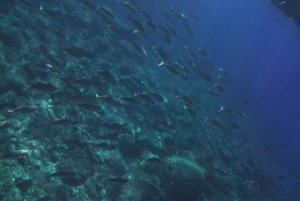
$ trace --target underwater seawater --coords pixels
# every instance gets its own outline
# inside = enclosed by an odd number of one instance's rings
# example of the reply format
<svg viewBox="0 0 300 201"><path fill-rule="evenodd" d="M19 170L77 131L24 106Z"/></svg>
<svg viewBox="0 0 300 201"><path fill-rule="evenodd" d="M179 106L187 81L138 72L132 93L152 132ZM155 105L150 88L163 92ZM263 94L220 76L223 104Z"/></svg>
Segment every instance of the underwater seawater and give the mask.
<svg viewBox="0 0 300 201"><path fill-rule="evenodd" d="M101 0L2 0L0 7L0 110L0 200L7 201L199 201L300 201L299 184L300 180L299 163L299 98L300 31L296 22L282 12L285 2L253 0L228 1L182 0Z"/></svg>

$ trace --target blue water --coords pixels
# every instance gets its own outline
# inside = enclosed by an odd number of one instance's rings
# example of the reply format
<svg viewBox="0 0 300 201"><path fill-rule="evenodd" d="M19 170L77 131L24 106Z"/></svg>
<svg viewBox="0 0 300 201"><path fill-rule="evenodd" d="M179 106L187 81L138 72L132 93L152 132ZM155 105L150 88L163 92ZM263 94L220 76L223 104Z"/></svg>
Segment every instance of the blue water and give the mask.
<svg viewBox="0 0 300 201"><path fill-rule="evenodd" d="M0 200L10 201L33 200L66 200L70 201L97 200L213 201L300 200L299 185L300 180L299 117L300 106L299 79L300 72L297 68L300 63L300 30L296 23L268 1L255 0L201 1L191 0L129 1L138 12L132 12L115 0L97 1L68 0L64 1L4 0L0 8L0 74L1 78L0 119L0 182ZM156 30L146 25L141 9L149 13ZM170 6L185 17L192 33L188 34L184 27L184 20L170 10ZM139 27L132 22L130 17L145 28L145 33L134 33ZM167 58L160 56L155 46L166 52ZM165 32L167 26L176 31L176 36ZM197 50L200 46L209 56L200 55ZM107 24L117 28L117 33L111 33ZM104 7L114 14L114 18L105 14ZM164 40L162 32L170 38L171 45ZM231 84L223 83L218 76L227 79ZM214 87L215 83L223 88L223 93ZM211 62L213 69L203 63L203 61ZM162 16L163 10L169 15L170 19ZM188 11L194 13L198 20L194 20ZM188 52L188 48L196 54L196 58ZM147 58L136 44L145 50ZM228 72L229 76L221 72L220 68Z"/></svg>

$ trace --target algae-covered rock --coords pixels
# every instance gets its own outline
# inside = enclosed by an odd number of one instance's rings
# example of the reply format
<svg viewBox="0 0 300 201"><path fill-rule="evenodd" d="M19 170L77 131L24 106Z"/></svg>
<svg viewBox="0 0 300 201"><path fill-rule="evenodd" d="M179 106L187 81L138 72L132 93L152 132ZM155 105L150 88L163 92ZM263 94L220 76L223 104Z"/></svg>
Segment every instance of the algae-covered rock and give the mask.
<svg viewBox="0 0 300 201"><path fill-rule="evenodd" d="M164 175L168 176L170 178L174 181L183 183L189 180L198 180L199 184L204 184L206 175L206 170L202 167L200 166L196 163L194 161L179 157L180 156L172 156L174 157L170 157L165 160L165 166L163 169Z"/></svg>

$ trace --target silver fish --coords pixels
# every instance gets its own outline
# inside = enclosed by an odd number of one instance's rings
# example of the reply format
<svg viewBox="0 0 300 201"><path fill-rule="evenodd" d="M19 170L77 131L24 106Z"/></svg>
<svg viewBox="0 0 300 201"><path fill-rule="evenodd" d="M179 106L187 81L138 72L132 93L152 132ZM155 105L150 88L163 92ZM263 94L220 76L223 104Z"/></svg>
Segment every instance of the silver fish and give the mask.
<svg viewBox="0 0 300 201"><path fill-rule="evenodd" d="M6 110L10 113L29 113L33 112L38 109L40 108L34 105L23 105L25 106L20 106L12 110Z"/></svg>
<svg viewBox="0 0 300 201"><path fill-rule="evenodd" d="M29 153L28 152L27 150L15 150L17 151L10 152L5 154L0 157L1 162L3 160L15 160L22 156Z"/></svg>

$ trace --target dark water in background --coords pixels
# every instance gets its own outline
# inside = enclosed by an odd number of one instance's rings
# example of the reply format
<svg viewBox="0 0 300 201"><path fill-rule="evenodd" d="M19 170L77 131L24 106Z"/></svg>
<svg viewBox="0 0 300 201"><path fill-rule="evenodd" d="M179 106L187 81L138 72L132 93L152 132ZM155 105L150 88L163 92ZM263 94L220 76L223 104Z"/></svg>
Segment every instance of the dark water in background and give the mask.
<svg viewBox="0 0 300 201"><path fill-rule="evenodd" d="M236 97L248 96L252 99L254 104L250 107L248 112L252 113L251 120L256 126L258 136L270 146L272 146L282 139L290 144L288 153L293 156L288 158L293 161L297 168L295 153L299 153L298 146L299 139L298 135L299 129L297 122L299 118L298 94L299 76L299 72L297 68L299 61L298 53L299 49L299 43L297 35L293 32L299 29L292 20L284 16L276 7L272 6L267 2L258 2L243 2L228 4L229 8L225 11L227 6L222 8L225 21L221 20L225 24L224 32L217 37L225 43L224 47L218 48L222 50L221 57L217 58L219 64L226 63L227 67L233 69L233 73L236 79L236 85L231 89L233 101L237 100ZM277 18L283 19L283 24L279 23ZM228 20L226 14L232 11Z"/></svg>
<svg viewBox="0 0 300 201"><path fill-rule="evenodd" d="M300 200L298 189L300 177L299 168L299 88L300 40L297 35L300 31L293 20L283 15L280 10L267 1L233 1L163 1L136 1L140 7L149 13L157 30L153 30L143 24L150 39L132 33L137 28L128 20L129 16L142 23L146 20L137 7L137 13L130 12L116 1L90 1L91 5L109 8L117 18L112 19L78 1L5 1L1 7L1 94L1 120L11 121L12 127L1 129L1 135L8 134L9 138L1 141L1 154L20 149L30 150L29 156L21 156L15 160L1 162L2 173L1 180L6 181L7 185L2 184L0 192L4 200L23 200L25 196L35 201L46 196L48 200ZM30 114L9 115L6 110L26 104L39 105L40 111ZM23 92L24 84L31 85L39 82L50 83L59 88L56 92L43 92L29 89ZM211 96L206 90L213 86L199 77L200 73L209 76L213 83L217 83L224 88L219 97ZM109 94L116 98L131 97L140 102L125 104L112 100L104 101L95 99L95 93L100 95ZM178 62L187 68L190 73L178 69L178 76L158 65L162 60L166 63ZM78 175L65 179L52 179L45 183L44 176L64 170L74 171ZM164 97L164 101L155 100L151 103L133 96L149 90ZM173 27L177 32L177 36L170 35L171 45L162 39L160 25ZM185 32L182 19L170 11L170 6L183 13L194 37ZM48 123L65 118L78 120L78 125L67 124L56 127ZM78 108L79 103L92 103L101 108L87 113ZM36 65L51 63L56 68L48 73L38 71ZM123 32L120 36L109 33L103 23L119 27ZM109 70L115 79L99 77L92 73L99 70ZM133 41L138 41L146 50L148 57L144 57L133 47ZM113 144L118 148L111 150L100 145L100 151L95 151L93 146L102 142ZM225 69L229 74L230 85L218 81L217 76L227 77L218 68ZM168 54L168 59L162 59L152 48L155 44ZM105 178L128 178L128 183L110 184ZM140 165L142 160L153 157L162 159L161 163L147 163ZM222 128L217 128L204 119L216 119L222 123ZM71 82L81 78L87 78L88 82L76 87ZM247 119L234 115L234 108L246 113ZM200 63L199 58L213 63L214 70ZM185 104L197 114L197 118L182 109ZM197 55L198 59L193 58L183 47L190 47ZM86 98L77 100L65 98L82 93ZM191 98L192 105L174 96L180 95ZM196 50L200 47L207 51L208 57L201 56ZM89 50L70 54L74 46ZM120 123L122 128L100 125L104 123ZM229 114L217 112L222 106L231 109ZM261 147L272 152L271 158L262 154ZM231 129L227 123L238 123L239 129ZM187 11L192 11L200 20L194 21ZM18 187L27 179L35 179L24 184L29 190ZM165 125L162 129L158 122L170 122L176 126ZM171 19L167 19L158 11L166 11ZM195 64L195 69L188 65L184 57ZM226 176L222 175L218 168L226 170ZM54 27L59 31L54 34L49 27ZM90 83L92 79L103 83ZM247 136L249 140L243 140L243 136ZM285 147L278 142L286 142ZM230 159L220 159L224 155ZM287 172L295 173L294 177Z"/></svg>
<svg viewBox="0 0 300 201"><path fill-rule="evenodd" d="M217 10L224 16L224 20L215 20L222 24L226 24L223 32L216 38L226 44L220 48L214 47L214 51L221 50L216 58L215 62L221 65L225 63L227 67L231 69L235 77L236 81L231 91L232 102L238 100L237 98L250 97L252 104L247 111L250 117L252 124L255 128L257 137L269 148L274 150L274 161L278 165L277 168L282 171L299 168L299 103L299 72L298 68L299 62L299 38L295 35L294 31L299 29L292 19L288 18L281 13L278 8L272 6L266 1L248 1L236 2L232 1ZM284 150L277 151L278 141L282 140L286 141L289 146ZM279 23L278 18L283 19L283 24Z"/></svg>

